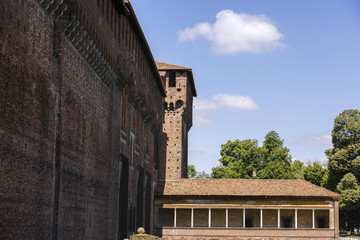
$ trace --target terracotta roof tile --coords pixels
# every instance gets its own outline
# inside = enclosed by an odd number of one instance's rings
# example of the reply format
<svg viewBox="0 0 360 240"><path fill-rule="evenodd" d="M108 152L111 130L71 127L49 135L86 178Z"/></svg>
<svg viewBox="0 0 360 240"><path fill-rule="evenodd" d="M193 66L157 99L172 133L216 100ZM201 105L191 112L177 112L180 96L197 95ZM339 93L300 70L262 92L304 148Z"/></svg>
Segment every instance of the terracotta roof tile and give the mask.
<svg viewBox="0 0 360 240"><path fill-rule="evenodd" d="M190 82L193 95L195 97L197 96L197 92L195 86L194 79L193 75L192 70L191 68L175 65L162 62L156 61L155 62L157 67L159 71L174 70L181 70L189 72L190 76Z"/></svg>
<svg viewBox="0 0 360 240"><path fill-rule="evenodd" d="M162 62L155 61L156 64L158 69L161 70L192 70L191 68L175 65Z"/></svg>
<svg viewBox="0 0 360 240"><path fill-rule="evenodd" d="M267 197L271 196L278 197L326 197L335 199L339 199L340 195L338 194L300 179L294 180L280 180L258 179L183 179L179 181L165 182L163 193L160 195L167 196L231 196L254 197Z"/></svg>

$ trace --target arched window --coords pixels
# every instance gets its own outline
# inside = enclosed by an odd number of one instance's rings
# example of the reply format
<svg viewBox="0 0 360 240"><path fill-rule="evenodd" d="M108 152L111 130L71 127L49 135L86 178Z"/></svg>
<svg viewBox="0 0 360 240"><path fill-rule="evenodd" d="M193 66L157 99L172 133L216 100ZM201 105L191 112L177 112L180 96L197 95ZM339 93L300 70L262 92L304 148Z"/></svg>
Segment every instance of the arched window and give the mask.
<svg viewBox="0 0 360 240"><path fill-rule="evenodd" d="M174 111L174 104L172 103L170 103L169 108L170 111Z"/></svg>
<svg viewBox="0 0 360 240"><path fill-rule="evenodd" d="M182 100L178 100L175 105L175 109L177 109L183 106L183 101Z"/></svg>

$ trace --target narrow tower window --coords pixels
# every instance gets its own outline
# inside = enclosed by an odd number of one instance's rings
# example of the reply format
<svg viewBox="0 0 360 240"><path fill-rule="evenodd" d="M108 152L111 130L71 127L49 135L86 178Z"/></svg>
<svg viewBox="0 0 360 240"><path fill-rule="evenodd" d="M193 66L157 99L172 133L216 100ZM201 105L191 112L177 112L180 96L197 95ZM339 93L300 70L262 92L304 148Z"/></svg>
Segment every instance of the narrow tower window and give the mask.
<svg viewBox="0 0 360 240"><path fill-rule="evenodd" d="M175 71L170 71L169 74L169 87L176 87L176 84Z"/></svg>

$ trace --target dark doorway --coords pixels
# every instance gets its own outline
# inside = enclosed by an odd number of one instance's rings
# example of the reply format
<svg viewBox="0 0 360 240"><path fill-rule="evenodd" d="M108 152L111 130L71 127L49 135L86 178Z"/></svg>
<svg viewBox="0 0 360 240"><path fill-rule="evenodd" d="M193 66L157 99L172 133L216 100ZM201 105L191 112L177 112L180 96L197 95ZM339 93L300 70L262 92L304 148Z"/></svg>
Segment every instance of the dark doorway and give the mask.
<svg viewBox="0 0 360 240"><path fill-rule="evenodd" d="M120 182L119 193L119 223L118 230L119 228L118 238L121 239L127 238L127 231L128 225L127 227L128 209L128 188L129 166L129 161L125 156L121 155L120 154L120 159L122 167L121 170Z"/></svg>
<svg viewBox="0 0 360 240"><path fill-rule="evenodd" d="M318 221L318 227L321 228L325 228L325 219L324 218L320 218Z"/></svg>
<svg viewBox="0 0 360 240"><path fill-rule="evenodd" d="M253 226L252 223L252 219L247 219L249 218L245 219L245 227L252 227Z"/></svg>
<svg viewBox="0 0 360 240"><path fill-rule="evenodd" d="M283 227L286 228L290 228L291 226L291 219L289 218L284 218L283 221Z"/></svg>
<svg viewBox="0 0 360 240"><path fill-rule="evenodd" d="M145 205L145 230L149 232L151 232L150 225L151 217L150 212L151 214L151 175L148 171L146 174L146 188Z"/></svg>
<svg viewBox="0 0 360 240"><path fill-rule="evenodd" d="M136 219L136 228L141 227L143 227L143 209L144 201L143 197L144 185L144 170L143 168L139 166L138 169L138 174L137 193L137 200Z"/></svg>

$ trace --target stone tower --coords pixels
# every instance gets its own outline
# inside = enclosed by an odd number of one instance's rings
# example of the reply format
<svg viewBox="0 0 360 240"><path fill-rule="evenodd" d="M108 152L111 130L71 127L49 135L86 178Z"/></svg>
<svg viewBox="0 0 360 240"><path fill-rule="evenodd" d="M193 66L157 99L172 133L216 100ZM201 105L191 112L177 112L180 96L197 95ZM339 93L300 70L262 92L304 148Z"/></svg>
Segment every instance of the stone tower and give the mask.
<svg viewBox="0 0 360 240"><path fill-rule="evenodd" d="M192 69L160 62L156 62L161 77L162 77L166 91L167 96L165 97L164 108L165 113L164 118L163 131L167 140L163 139L166 143L165 156L164 162L160 165L162 169L160 171L160 180L179 180L187 177L188 149L188 132L192 125L192 115L193 97L196 96L196 91L193 78Z"/></svg>

